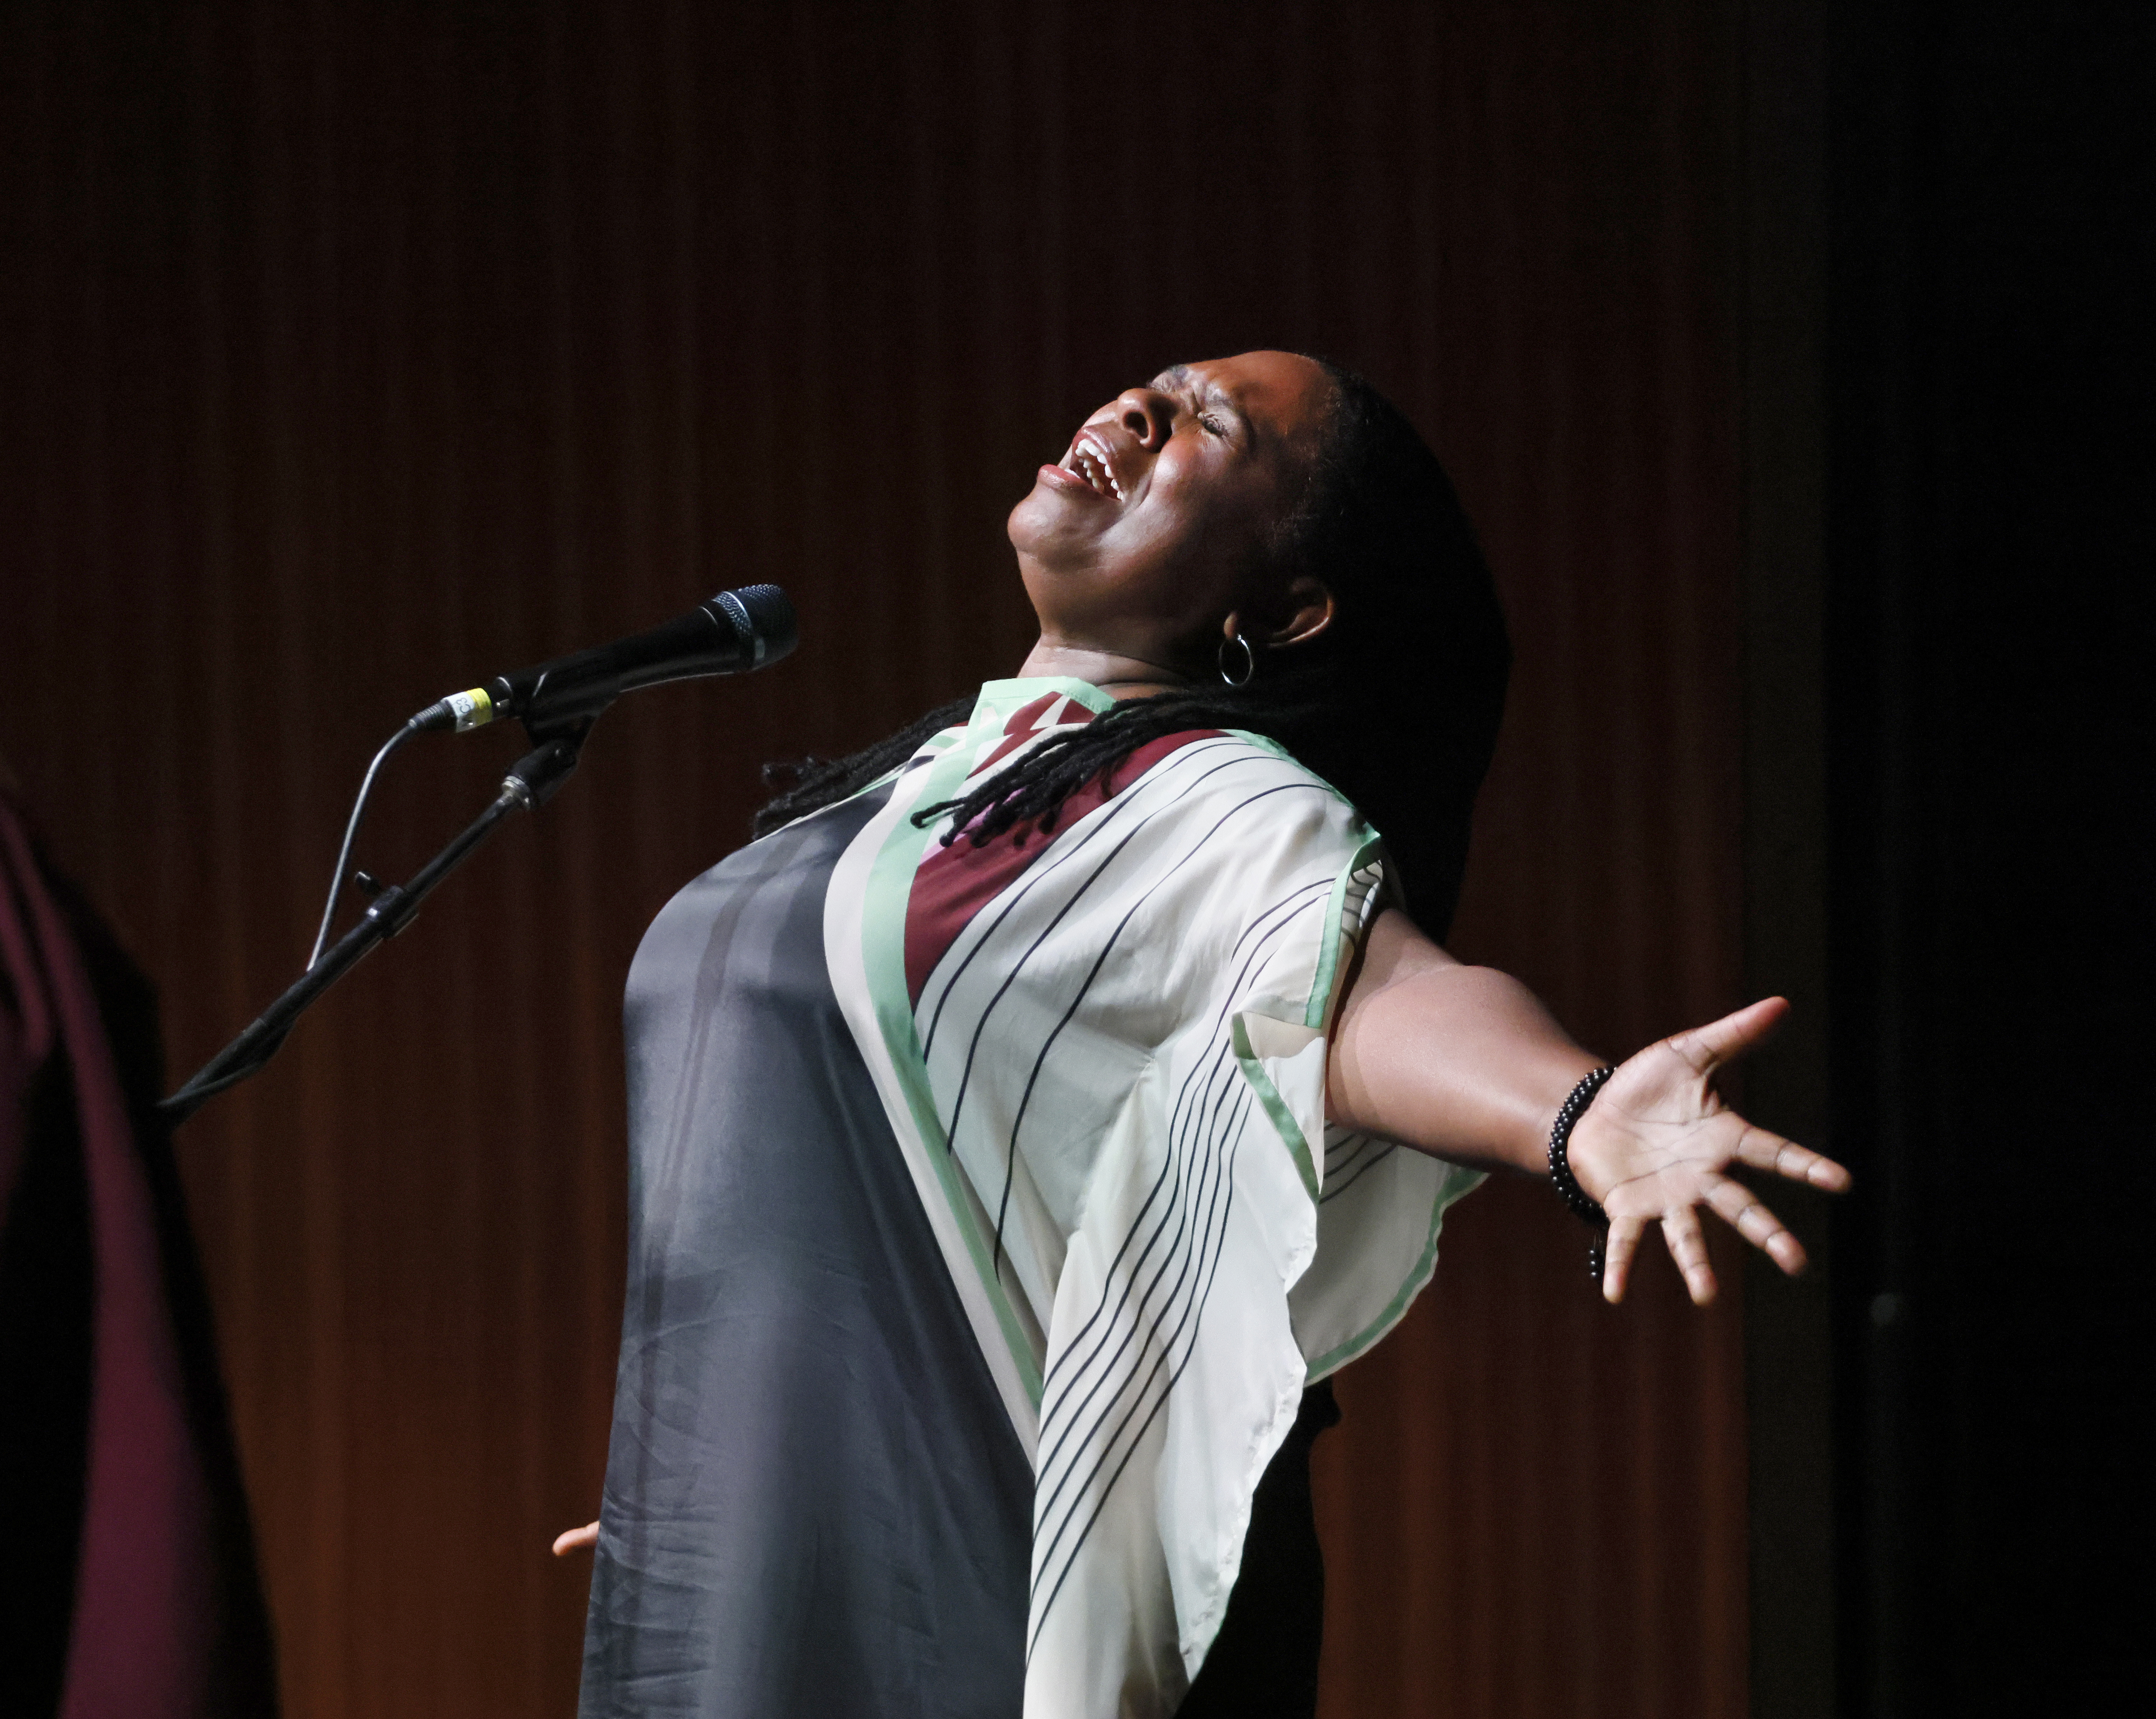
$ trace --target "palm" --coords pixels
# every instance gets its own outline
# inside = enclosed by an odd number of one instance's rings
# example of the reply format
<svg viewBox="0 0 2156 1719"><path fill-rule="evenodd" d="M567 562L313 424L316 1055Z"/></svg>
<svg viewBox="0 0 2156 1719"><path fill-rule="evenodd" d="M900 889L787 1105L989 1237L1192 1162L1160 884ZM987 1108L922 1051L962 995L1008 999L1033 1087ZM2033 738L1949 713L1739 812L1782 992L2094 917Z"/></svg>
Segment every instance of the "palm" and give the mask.
<svg viewBox="0 0 2156 1719"><path fill-rule="evenodd" d="M1842 1166L1750 1123L1725 1105L1712 1085L1715 1074L1768 1036L1787 1010L1782 998L1769 998L1723 1019L1651 1045L1620 1065L1574 1128L1569 1157L1582 1185L1603 1204L1610 1221L1604 1292L1612 1302L1622 1299L1634 1255L1649 1224L1658 1223L1695 1303L1712 1301L1717 1288L1697 1212L1708 1207L1793 1275L1805 1265L1803 1247L1748 1188L1727 1173L1736 1163L1837 1192L1850 1181Z"/></svg>

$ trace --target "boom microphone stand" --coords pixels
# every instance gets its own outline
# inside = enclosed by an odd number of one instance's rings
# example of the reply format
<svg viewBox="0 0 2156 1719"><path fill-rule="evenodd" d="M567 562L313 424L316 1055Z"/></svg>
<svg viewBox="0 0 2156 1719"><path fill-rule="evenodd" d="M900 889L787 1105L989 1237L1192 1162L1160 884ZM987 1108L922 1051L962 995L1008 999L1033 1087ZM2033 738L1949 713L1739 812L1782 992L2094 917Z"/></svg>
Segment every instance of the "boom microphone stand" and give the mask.
<svg viewBox="0 0 2156 1719"><path fill-rule="evenodd" d="M438 701L410 719L374 757L353 807L311 958L303 975L158 1109L175 1124L192 1115L207 1099L258 1072L276 1052L300 1015L362 958L408 924L426 896L513 812L543 806L572 772L593 721L617 696L632 690L689 679L750 672L790 654L798 638L795 614L783 590L758 583L720 593L687 613L646 632L508 674ZM345 869L377 774L392 753L419 732L472 729L506 717L522 723L535 748L510 769L492 803L404 885L380 888L362 871L351 876L373 898L358 922L333 946L323 947L347 877Z"/></svg>
<svg viewBox="0 0 2156 1719"><path fill-rule="evenodd" d="M547 739L511 767L491 803L404 885L388 886L376 895L362 918L258 1017L182 1087L159 1103L158 1109L175 1125L194 1113L208 1099L256 1074L275 1054L300 1015L377 946L393 936L413 919L424 899L480 846L511 812L542 807L574 771L591 722L587 719Z"/></svg>

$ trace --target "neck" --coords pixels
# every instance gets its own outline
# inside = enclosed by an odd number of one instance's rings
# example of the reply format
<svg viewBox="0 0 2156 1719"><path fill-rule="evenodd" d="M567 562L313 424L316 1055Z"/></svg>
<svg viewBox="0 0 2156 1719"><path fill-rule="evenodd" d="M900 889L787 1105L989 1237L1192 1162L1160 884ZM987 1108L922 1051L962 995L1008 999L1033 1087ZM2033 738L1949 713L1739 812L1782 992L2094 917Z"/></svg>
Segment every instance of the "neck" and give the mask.
<svg viewBox="0 0 2156 1719"><path fill-rule="evenodd" d="M1065 677L1084 680L1120 700L1185 689L1191 684L1186 676L1164 665L1112 651L1050 639L1045 634L1029 652L1019 670L1020 678Z"/></svg>

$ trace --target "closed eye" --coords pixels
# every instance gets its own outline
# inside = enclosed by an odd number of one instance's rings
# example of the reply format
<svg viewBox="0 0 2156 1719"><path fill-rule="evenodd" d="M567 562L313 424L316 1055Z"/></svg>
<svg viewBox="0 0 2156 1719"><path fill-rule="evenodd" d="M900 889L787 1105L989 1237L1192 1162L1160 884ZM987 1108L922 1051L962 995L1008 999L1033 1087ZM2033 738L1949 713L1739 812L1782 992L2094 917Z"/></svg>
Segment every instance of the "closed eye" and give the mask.
<svg viewBox="0 0 2156 1719"><path fill-rule="evenodd" d="M1242 420L1240 413L1231 409L1224 412L1213 406L1200 409L1196 403L1200 395L1197 379L1187 367L1178 365L1159 374L1150 385L1156 391L1178 396L1191 408L1193 418L1212 435L1223 439L1230 438ZM1217 391L1209 387L1206 392L1216 398L1219 398Z"/></svg>

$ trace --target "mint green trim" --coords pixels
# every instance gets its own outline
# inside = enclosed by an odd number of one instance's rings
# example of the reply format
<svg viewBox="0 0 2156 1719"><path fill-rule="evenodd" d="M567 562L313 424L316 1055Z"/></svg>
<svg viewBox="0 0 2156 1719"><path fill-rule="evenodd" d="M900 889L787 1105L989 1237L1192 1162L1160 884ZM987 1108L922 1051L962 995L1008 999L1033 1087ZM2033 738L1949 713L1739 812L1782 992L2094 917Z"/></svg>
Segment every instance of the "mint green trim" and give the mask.
<svg viewBox="0 0 2156 1719"><path fill-rule="evenodd" d="M1361 1332L1306 1363L1306 1379L1314 1382L1351 1362L1383 1337L1402 1317L1415 1296L1426 1286L1434 1273L1443 1217L1449 1206L1473 1189L1484 1179L1484 1173L1476 1172L1451 1175L1434 1202L1424 1249L1398 1292L1376 1319Z"/></svg>
<svg viewBox="0 0 2156 1719"><path fill-rule="evenodd" d="M1381 849L1381 841L1373 835L1358 848L1336 879L1327 904L1321 954L1306 1008L1304 1025L1316 1030L1322 1030L1328 1021L1345 935L1342 922L1347 891L1354 877Z"/></svg>
<svg viewBox="0 0 2156 1719"><path fill-rule="evenodd" d="M1320 1188L1312 1156L1301 1129L1256 1056L1253 1054L1242 1019L1239 1014L1231 1024L1232 1050L1244 1075L1251 1085L1290 1152L1308 1196L1315 1204L1319 1197Z"/></svg>
<svg viewBox="0 0 2156 1719"><path fill-rule="evenodd" d="M999 722L1025 704L1048 692L1062 693L1099 716L1113 708L1116 700L1089 682L1069 676L1042 676L990 680L982 686L973 721L979 722L983 706L993 707Z"/></svg>
<svg viewBox="0 0 2156 1719"><path fill-rule="evenodd" d="M1327 791L1341 803L1354 809L1353 802L1331 783L1312 771L1278 741L1264 734L1240 729L1229 729L1224 731L1292 765Z"/></svg>
<svg viewBox="0 0 2156 1719"><path fill-rule="evenodd" d="M1323 1029L1331 1004L1332 989L1338 976L1338 961L1342 936L1341 920L1346 892L1353 878L1383 846L1382 838L1372 830L1336 879L1327 906L1324 939L1312 989L1306 1003L1304 1024L1313 1029ZM1224 731L1296 767L1332 795L1342 804L1356 812L1352 802L1329 783L1312 772L1277 741L1263 734L1240 729ZM1357 822L1367 832L1370 828L1356 811Z"/></svg>
<svg viewBox="0 0 2156 1719"><path fill-rule="evenodd" d="M925 743L923 749L946 750L992 715L995 726L1000 727L1014 711L1047 692L1060 693L1099 715L1113 707L1115 700L1093 685L1071 677L1053 676L992 680L983 685L967 728L939 733ZM832 804L841 804L886 785L906 767L901 765ZM947 781L936 785L937 790L925 803L931 804L951 797L957 783Z"/></svg>
<svg viewBox="0 0 2156 1719"><path fill-rule="evenodd" d="M906 983L904 942L907 902L932 829L915 826L911 815L900 818L873 861L866 885L864 915L864 970L874 1014L918 1133L986 1292L1029 1398L1038 1411L1044 1392L1040 1361L996 1270L991 1240L977 1218L965 1181L940 1121ZM933 765L917 803L928 806L955 796L978 746L952 743ZM1000 727L1007 714L995 711L990 689L1030 683L990 683L963 737L977 742Z"/></svg>
<svg viewBox="0 0 2156 1719"><path fill-rule="evenodd" d="M903 772L907 765L902 763L859 788L839 800L817 808L819 812L849 803L853 800L891 784ZM956 730L932 736L923 744L922 750L932 750L940 753L955 744Z"/></svg>

